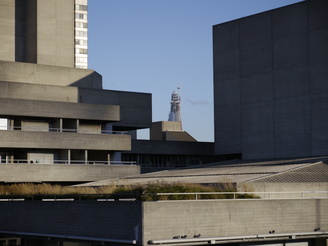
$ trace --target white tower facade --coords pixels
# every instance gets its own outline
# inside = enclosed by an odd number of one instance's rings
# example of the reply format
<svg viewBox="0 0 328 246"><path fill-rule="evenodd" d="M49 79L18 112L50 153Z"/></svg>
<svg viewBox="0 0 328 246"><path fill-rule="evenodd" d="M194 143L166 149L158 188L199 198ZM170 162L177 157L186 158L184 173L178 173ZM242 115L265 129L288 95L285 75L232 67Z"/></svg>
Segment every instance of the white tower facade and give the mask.
<svg viewBox="0 0 328 246"><path fill-rule="evenodd" d="M174 91L172 92L171 99L171 109L169 115L168 121L176 121L181 122L181 108L180 104L181 100L179 93L180 88L178 88L178 92Z"/></svg>

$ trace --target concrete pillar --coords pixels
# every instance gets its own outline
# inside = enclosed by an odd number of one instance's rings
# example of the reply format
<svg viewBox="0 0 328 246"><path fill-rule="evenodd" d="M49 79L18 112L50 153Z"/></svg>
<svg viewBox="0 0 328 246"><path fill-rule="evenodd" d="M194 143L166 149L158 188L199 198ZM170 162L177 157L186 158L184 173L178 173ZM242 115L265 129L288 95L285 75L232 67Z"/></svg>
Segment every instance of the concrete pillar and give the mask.
<svg viewBox="0 0 328 246"><path fill-rule="evenodd" d="M108 165L110 165L110 160L111 156L109 152L107 156L108 160Z"/></svg>
<svg viewBox="0 0 328 246"><path fill-rule="evenodd" d="M63 132L63 119L61 117L60 122L60 132Z"/></svg>
<svg viewBox="0 0 328 246"><path fill-rule="evenodd" d="M14 119L10 119L10 130L14 130Z"/></svg>
<svg viewBox="0 0 328 246"><path fill-rule="evenodd" d="M71 150L70 149L66 150L68 151L67 155L68 163L69 165L71 161Z"/></svg>
<svg viewBox="0 0 328 246"><path fill-rule="evenodd" d="M88 164L88 150L85 150L85 164Z"/></svg>
<svg viewBox="0 0 328 246"><path fill-rule="evenodd" d="M80 123L79 125L79 119L77 119L76 122L76 132L79 132L79 127Z"/></svg>

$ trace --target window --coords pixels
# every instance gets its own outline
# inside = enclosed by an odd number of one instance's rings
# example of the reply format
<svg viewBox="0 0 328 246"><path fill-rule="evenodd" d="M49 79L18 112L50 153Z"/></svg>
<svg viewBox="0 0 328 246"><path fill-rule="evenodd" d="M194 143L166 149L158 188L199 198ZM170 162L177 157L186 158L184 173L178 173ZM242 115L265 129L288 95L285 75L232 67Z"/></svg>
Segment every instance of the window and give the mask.
<svg viewBox="0 0 328 246"><path fill-rule="evenodd" d="M75 41L75 45L87 46L87 40L77 39Z"/></svg>
<svg viewBox="0 0 328 246"><path fill-rule="evenodd" d="M76 62L79 63L87 63L87 58L77 57L76 58Z"/></svg>
<svg viewBox="0 0 328 246"><path fill-rule="evenodd" d="M88 6L86 5L75 5L75 9L77 10L86 11L88 10Z"/></svg>
<svg viewBox="0 0 328 246"><path fill-rule="evenodd" d="M76 13L75 15L75 19L85 19L86 21L87 17L87 14Z"/></svg>
<svg viewBox="0 0 328 246"><path fill-rule="evenodd" d="M88 50L86 49L81 48L79 49L75 49L75 53L78 54L87 54L88 52Z"/></svg>
<svg viewBox="0 0 328 246"><path fill-rule="evenodd" d="M87 37L87 32L85 31L75 31L75 35L81 37Z"/></svg>
<svg viewBox="0 0 328 246"><path fill-rule="evenodd" d="M88 27L88 23L80 22L75 22L75 27L80 28L87 28Z"/></svg>

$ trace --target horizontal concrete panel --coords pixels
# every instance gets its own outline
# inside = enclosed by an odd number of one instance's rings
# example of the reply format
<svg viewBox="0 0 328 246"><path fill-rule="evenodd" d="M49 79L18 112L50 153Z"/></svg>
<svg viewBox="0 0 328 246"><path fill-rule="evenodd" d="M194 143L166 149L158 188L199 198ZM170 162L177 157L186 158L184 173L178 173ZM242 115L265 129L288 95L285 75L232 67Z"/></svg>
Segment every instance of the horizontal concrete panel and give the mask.
<svg viewBox="0 0 328 246"><path fill-rule="evenodd" d="M106 109L106 105L116 105L120 106L120 120L119 127L144 128L151 127L152 119L152 95L148 93L129 92L108 90L58 86L48 85L41 85L25 83L0 82L0 98L22 99L46 101L81 103L80 105L98 105L102 104ZM108 117L100 111L95 113L101 114L101 117Z"/></svg>
<svg viewBox="0 0 328 246"><path fill-rule="evenodd" d="M82 99L84 103L90 103L118 105L120 106L120 122L115 123L114 127L115 126L128 129L147 128L151 127L152 119L152 95L148 93L125 92L121 91L101 90L91 90L87 89L79 88L79 95Z"/></svg>
<svg viewBox="0 0 328 246"><path fill-rule="evenodd" d="M140 174L140 166L130 165L94 165L64 164L0 164L0 182L90 182L103 180L111 178L117 178Z"/></svg>
<svg viewBox="0 0 328 246"><path fill-rule="evenodd" d="M178 155L214 155L214 143L204 142L194 142L172 141L159 141L153 140L155 141L143 140L132 140L132 149L129 153L134 154L132 153L143 154Z"/></svg>
<svg viewBox="0 0 328 246"><path fill-rule="evenodd" d="M35 100L46 101L69 102L79 102L78 89L79 88L73 87L45 85L25 83L10 82L6 82L0 81L0 98L22 99Z"/></svg>
<svg viewBox="0 0 328 246"><path fill-rule="evenodd" d="M76 149L99 150L108 150L127 151L131 150L131 138L129 135L113 134L89 134L73 133L41 132L15 131L0 131L0 148L30 148L53 149Z"/></svg>
<svg viewBox="0 0 328 246"><path fill-rule="evenodd" d="M93 70L54 66L29 63L14 62L0 61L0 81L19 82L37 84L55 85L62 86L72 86L88 88L102 89L102 76ZM51 47L48 43L48 48Z"/></svg>
<svg viewBox="0 0 328 246"><path fill-rule="evenodd" d="M0 98L0 115L17 116L45 117L54 118L84 119L93 120L120 121L120 107L116 105L105 105L93 104L75 103L53 102L48 101L26 100L12 99Z"/></svg>

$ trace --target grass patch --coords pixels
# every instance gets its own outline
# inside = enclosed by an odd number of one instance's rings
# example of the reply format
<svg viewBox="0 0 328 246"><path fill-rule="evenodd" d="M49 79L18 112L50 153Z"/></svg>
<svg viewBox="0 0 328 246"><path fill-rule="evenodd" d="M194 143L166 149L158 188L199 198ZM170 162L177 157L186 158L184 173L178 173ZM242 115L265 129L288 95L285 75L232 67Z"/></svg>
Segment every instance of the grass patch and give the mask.
<svg viewBox="0 0 328 246"><path fill-rule="evenodd" d="M177 183L171 183L157 182L143 185L129 186L120 186L112 185L96 187L76 187L46 184L32 184L28 183L7 185L0 185L0 198L12 196L19 197L17 196L31 197L35 200L52 197L61 198L69 197L81 200L91 200L103 198L110 199L134 198L134 199L142 201L171 200L195 200L195 194L187 194L190 193L197 193L197 199L229 199L233 198L233 194L207 194L213 192L235 192L236 188L232 184L208 185ZM258 198L250 194L236 194L236 198ZM179 194L157 195L159 193L177 193Z"/></svg>

